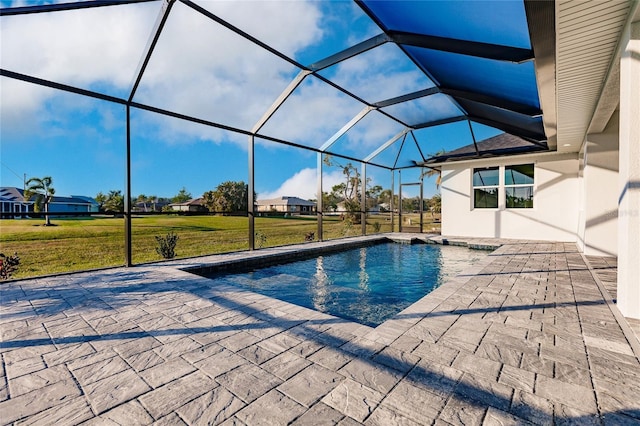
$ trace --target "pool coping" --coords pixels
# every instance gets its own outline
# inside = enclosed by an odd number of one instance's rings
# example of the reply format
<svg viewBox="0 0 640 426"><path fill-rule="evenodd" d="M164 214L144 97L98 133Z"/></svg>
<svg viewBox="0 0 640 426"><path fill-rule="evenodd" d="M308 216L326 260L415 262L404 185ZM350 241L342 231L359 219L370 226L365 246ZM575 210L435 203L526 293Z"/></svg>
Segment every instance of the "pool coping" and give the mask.
<svg viewBox="0 0 640 426"><path fill-rule="evenodd" d="M197 275L209 279L208 275L218 273L241 273L249 269L267 267L277 264L283 264L312 258L320 255L339 252L347 250L371 246L388 242L402 244L422 244L465 247L471 250L496 250L501 245L486 243L479 243L462 239L447 239L435 234L404 234L392 233L372 235L363 238L322 242L325 244L287 246L285 250L274 251L267 249L263 252L258 250L252 257L224 258L207 262L179 268L182 271ZM423 311L425 307L430 306L424 299L438 290L436 298L438 304L447 298L440 300L444 295L449 296L454 293L476 273L487 265L487 259L481 259L472 266L463 269L458 276L449 279L388 319L374 327L356 321L322 312L281 299L264 295L266 297L308 309L345 321L368 327L374 330L379 328L399 315L414 312L409 308L418 303L418 308ZM392 324L392 328L400 330L402 335L405 330ZM462 274L466 279L458 279Z"/></svg>
<svg viewBox="0 0 640 426"><path fill-rule="evenodd" d="M325 318L349 324L361 331L367 331L361 336L379 343L388 344L403 334L420 320L397 319L400 317L412 316L417 317L416 313L427 314L435 309L450 296L454 294L480 271L493 261L492 254L502 246L505 241L458 237L444 237L439 234L397 233L385 233L332 240L305 243L246 251L167 261L153 264L155 266L166 266L199 278L204 278L200 273L223 272L253 266L264 266L284 260L293 261L321 254L341 251L387 242L410 244L418 243L464 247L474 250L483 250L492 251L487 256L447 281L412 304L377 326L373 327L272 297L261 295L266 298L298 308L308 310ZM235 290L251 292L250 290L228 285Z"/></svg>

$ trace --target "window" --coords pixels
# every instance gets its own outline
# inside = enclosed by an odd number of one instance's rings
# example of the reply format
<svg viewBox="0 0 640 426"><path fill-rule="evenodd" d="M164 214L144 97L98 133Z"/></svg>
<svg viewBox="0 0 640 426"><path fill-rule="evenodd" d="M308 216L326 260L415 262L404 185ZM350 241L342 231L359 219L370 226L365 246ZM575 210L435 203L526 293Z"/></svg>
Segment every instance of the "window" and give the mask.
<svg viewBox="0 0 640 426"><path fill-rule="evenodd" d="M504 172L505 184L506 208L533 208L533 195L534 173L534 164L525 164L519 165L505 166Z"/></svg>
<svg viewBox="0 0 640 426"><path fill-rule="evenodd" d="M498 208L499 173L499 167L490 167L486 168L473 168L474 208Z"/></svg>

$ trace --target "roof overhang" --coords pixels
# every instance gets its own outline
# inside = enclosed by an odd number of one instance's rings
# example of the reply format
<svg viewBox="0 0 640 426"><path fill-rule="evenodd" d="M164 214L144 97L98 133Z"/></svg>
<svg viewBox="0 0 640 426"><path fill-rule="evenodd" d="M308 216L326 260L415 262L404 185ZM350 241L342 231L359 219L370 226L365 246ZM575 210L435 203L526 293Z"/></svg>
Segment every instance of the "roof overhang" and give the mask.
<svg viewBox="0 0 640 426"><path fill-rule="evenodd" d="M557 151L562 152L576 152L580 150L588 132L596 133L603 130L619 104L619 65L620 39L625 27L636 18L638 8L640 3L626 0L612 0L604 2L575 2L567 0L556 1L556 97ZM549 97L545 87L541 87L541 98ZM545 122L551 119L545 109Z"/></svg>

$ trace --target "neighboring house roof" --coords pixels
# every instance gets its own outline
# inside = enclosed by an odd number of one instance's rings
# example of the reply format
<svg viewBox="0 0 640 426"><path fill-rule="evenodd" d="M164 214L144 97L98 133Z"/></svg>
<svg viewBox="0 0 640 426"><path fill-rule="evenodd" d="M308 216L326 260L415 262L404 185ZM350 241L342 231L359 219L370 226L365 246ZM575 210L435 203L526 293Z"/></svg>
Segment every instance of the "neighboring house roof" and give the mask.
<svg viewBox="0 0 640 426"><path fill-rule="evenodd" d="M69 197L59 196L54 196L50 203L71 204L93 204L98 205L97 201L91 197L75 195ZM24 191L23 189L15 187L0 187L0 196L3 201L20 202L24 201L23 197ZM29 200L33 201L35 195Z"/></svg>
<svg viewBox="0 0 640 426"><path fill-rule="evenodd" d="M86 196L78 195L71 195L71 198L75 200L79 200L82 202L98 205L100 204L94 199L94 198Z"/></svg>
<svg viewBox="0 0 640 426"><path fill-rule="evenodd" d="M19 188L13 187L0 187L0 200L7 202L24 202L23 195L23 190Z"/></svg>
<svg viewBox="0 0 640 426"><path fill-rule="evenodd" d="M194 198L182 203L172 203L168 205L171 206L193 206L191 205L200 206L205 206L204 199L202 198Z"/></svg>
<svg viewBox="0 0 640 426"><path fill-rule="evenodd" d="M280 205L293 206L291 205L300 206L315 206L316 203L293 196L282 196L282 197L270 199L260 200L257 201L257 204L263 206Z"/></svg>
<svg viewBox="0 0 640 426"><path fill-rule="evenodd" d="M136 201L135 206L142 207L145 205L148 206L146 207L155 205L157 207L161 207L172 204L169 201L165 200L160 200L156 201L148 201L144 202L140 201Z"/></svg>
<svg viewBox="0 0 640 426"><path fill-rule="evenodd" d="M444 154L428 158L423 164L432 164L450 161L463 160L475 158L482 158L516 154L521 152L544 151L548 150L546 144L537 145L519 137L506 133L501 134L478 142L476 145L472 144L444 153Z"/></svg>
<svg viewBox="0 0 640 426"><path fill-rule="evenodd" d="M84 204L82 205L91 204L98 204L97 202L89 197L75 196L66 197L62 196L54 196L51 201L52 204Z"/></svg>

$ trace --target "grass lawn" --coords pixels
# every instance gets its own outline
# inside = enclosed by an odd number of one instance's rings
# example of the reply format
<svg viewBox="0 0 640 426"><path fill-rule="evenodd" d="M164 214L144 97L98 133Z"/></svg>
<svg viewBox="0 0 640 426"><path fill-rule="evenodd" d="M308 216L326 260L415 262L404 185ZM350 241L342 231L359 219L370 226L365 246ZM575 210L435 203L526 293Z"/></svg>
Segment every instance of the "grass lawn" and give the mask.
<svg viewBox="0 0 640 426"><path fill-rule="evenodd" d="M53 218L51 223L56 226L45 227L43 219L0 220L0 252L8 255L17 252L20 258L20 264L13 278L20 278L123 265L125 257L124 244L124 219L109 217L71 218ZM135 264L163 260L156 252L157 243L154 236L163 236L172 231L180 237L176 247L177 257L190 257L244 250L248 250L248 221L246 217L212 216L162 216L136 216L132 220L132 257ZM256 248L300 243L305 241L305 235L310 232L318 233L315 216L288 218L273 218L257 217L255 221ZM360 224L347 225L337 216L326 216L323 222L324 240L360 235ZM374 222L381 222L380 232L390 232L391 228L387 216L377 215L367 219L367 233L376 233Z"/></svg>

